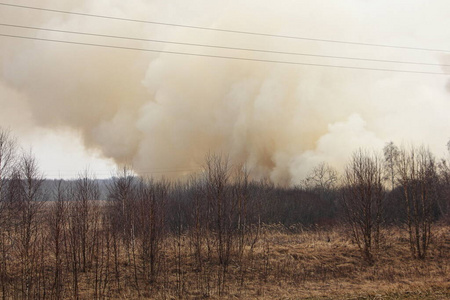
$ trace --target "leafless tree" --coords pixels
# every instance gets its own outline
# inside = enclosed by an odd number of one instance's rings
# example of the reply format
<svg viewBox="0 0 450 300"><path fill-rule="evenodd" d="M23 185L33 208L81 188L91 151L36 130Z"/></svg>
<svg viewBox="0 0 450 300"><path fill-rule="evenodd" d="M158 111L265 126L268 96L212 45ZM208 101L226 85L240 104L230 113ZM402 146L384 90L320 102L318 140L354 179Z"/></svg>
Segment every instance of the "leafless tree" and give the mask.
<svg viewBox="0 0 450 300"><path fill-rule="evenodd" d="M124 166L122 170L117 172L107 187L108 191L108 201L110 202L108 215L108 219L110 223L113 250L115 279L116 283L116 288L120 291L122 288L122 277L120 266L120 257L122 246L123 245L129 265L135 265L136 247L136 234L135 230L136 212L136 183L137 179L129 168Z"/></svg>
<svg viewBox="0 0 450 300"><path fill-rule="evenodd" d="M66 235L68 255L67 256L72 276L72 287L73 297L79 299L79 291L80 277L82 273L86 273L91 266L94 248L96 240L96 228L98 221L98 215L95 214L96 205L92 202L99 199L99 188L98 183L87 170L82 174L80 174L78 179L71 183L68 193L69 201L67 207L67 231Z"/></svg>
<svg viewBox="0 0 450 300"><path fill-rule="evenodd" d="M47 220L49 231L50 253L52 253L54 258L54 270L52 288L52 292L55 298L59 299L63 298L64 276L63 256L64 250L64 240L66 227L67 207L66 209L67 196L62 179L55 182L53 189L54 199L47 216Z"/></svg>
<svg viewBox="0 0 450 300"><path fill-rule="evenodd" d="M331 220L336 213L338 205L338 198L336 193L336 189L339 178L337 170L325 162L322 162L313 168L301 185L302 189L320 196L320 201L315 201L314 207L308 207L309 209L304 210L311 218L316 214L315 212L319 213L321 217L318 221L323 225L331 222Z"/></svg>
<svg viewBox="0 0 450 300"><path fill-rule="evenodd" d="M34 156L29 152L22 155L16 173L17 178L15 182L18 183L17 188L14 192L19 195L18 200L14 207L17 209L16 230L15 234L17 247L17 253L20 259L20 267L22 283L21 290L22 296L27 299L35 298L35 282L36 268L39 250L39 230L40 224L38 221L38 214L43 204L44 196L42 186L43 180L43 176L40 172Z"/></svg>
<svg viewBox="0 0 450 300"><path fill-rule="evenodd" d="M391 185L391 190L394 190L395 186L396 170L396 166L399 154L399 150L397 146L391 141L391 142L387 143L383 149L384 157L385 169L384 167L385 173L386 173L385 178L390 181Z"/></svg>
<svg viewBox="0 0 450 300"><path fill-rule="evenodd" d="M8 179L11 175L14 169L17 159L17 143L15 139L11 134L9 130L5 130L0 127L0 196L4 195L3 194L3 187ZM0 200L3 198L1 196Z"/></svg>
<svg viewBox="0 0 450 300"><path fill-rule="evenodd" d="M142 268L145 280L148 284L156 281L158 273L159 263L161 258L160 254L165 230L165 209L169 194L169 182L165 180L157 182L150 180L147 181L141 180L138 186L137 201L136 207L137 211L136 231L139 238L140 248L140 255L142 263Z"/></svg>
<svg viewBox="0 0 450 300"><path fill-rule="evenodd" d="M134 201L136 197L136 179L129 168L125 166L117 175L112 178L112 182L108 186L108 198L113 204L113 212L115 219L114 221L118 231L120 231L125 244L129 244L132 231L133 214L135 210L133 209Z"/></svg>
<svg viewBox="0 0 450 300"><path fill-rule="evenodd" d="M110 246L110 233L107 222L105 222L105 212L104 205L98 200L92 200L89 206L89 226L87 242L88 246L88 257L90 273L92 279L91 282L93 293L93 299L103 299L108 288L109 265L108 265L111 247ZM97 191L91 196L95 196L98 199L98 181L92 181L96 184L94 191Z"/></svg>
<svg viewBox="0 0 450 300"><path fill-rule="evenodd" d="M0 128L0 252L0 281L3 299L6 299L7 295L8 284L7 280L8 276L8 264L7 253L10 247L10 238L8 232L10 229L11 222L10 218L11 214L9 210L9 202L7 198L11 198L13 187L8 188L8 186L11 182L12 177L15 169L18 157L17 154L17 144L15 138L11 135L10 131Z"/></svg>
<svg viewBox="0 0 450 300"><path fill-rule="evenodd" d="M351 227L354 239L359 247L365 260L370 264L374 263L373 246L378 244L380 237L380 228L382 221L382 207L384 196L384 191L382 183L382 175L383 173L381 161L376 155L371 155L361 149L353 154L350 163L346 166L343 182L342 197L345 214L347 222Z"/></svg>
<svg viewBox="0 0 450 300"><path fill-rule="evenodd" d="M196 267L198 271L202 271L203 267L203 247L205 237L208 233L205 232L206 228L205 224L207 220L206 217L206 201L204 201L205 190L205 186L204 182L201 178L191 177L189 181L186 184L189 191L190 200L192 204L190 207L189 206L192 220L190 233L194 251L194 255L196 262Z"/></svg>
<svg viewBox="0 0 450 300"><path fill-rule="evenodd" d="M303 182L302 186L309 190L327 191L331 190L335 188L338 180L338 175L337 171L333 167L326 163L322 162L313 168L306 178Z"/></svg>
<svg viewBox="0 0 450 300"><path fill-rule="evenodd" d="M98 200L100 196L99 186L93 175L89 174L88 169L82 174L80 174L78 179L75 181L74 198L73 200L75 205L76 219L78 223L78 233L80 238L81 256L81 271L84 272L89 265L89 259L91 256L93 240L91 239L96 236L92 232L92 227L95 223L94 216L95 218L94 211L95 205L94 201Z"/></svg>
<svg viewBox="0 0 450 300"><path fill-rule="evenodd" d="M437 199L437 207L439 211L441 218L448 223L450 223L450 166L447 160L443 159L438 163L439 183L439 196Z"/></svg>
<svg viewBox="0 0 450 300"><path fill-rule="evenodd" d="M397 168L399 182L402 187L407 218L406 222L408 230L411 251L413 256L420 259L425 258L432 237L431 228L433 220L433 207L436 202L436 188L438 179L437 175L435 158L429 150L422 146L418 148L412 147L408 150L404 148L400 150Z"/></svg>
<svg viewBox="0 0 450 300"><path fill-rule="evenodd" d="M448 153L447 158L442 158L438 165L439 181L439 196L437 199L437 204L440 216L446 222L450 224L450 162L450 140L447 144Z"/></svg>
<svg viewBox="0 0 450 300"><path fill-rule="evenodd" d="M211 221L209 228L214 234L216 240L218 260L222 270L218 274L218 283L219 293L223 292L228 268L230 261L233 242L233 215L236 211L236 206L229 192L230 176L230 168L228 158L213 154L209 154L206 158L207 197L207 201L209 208L209 217Z"/></svg>

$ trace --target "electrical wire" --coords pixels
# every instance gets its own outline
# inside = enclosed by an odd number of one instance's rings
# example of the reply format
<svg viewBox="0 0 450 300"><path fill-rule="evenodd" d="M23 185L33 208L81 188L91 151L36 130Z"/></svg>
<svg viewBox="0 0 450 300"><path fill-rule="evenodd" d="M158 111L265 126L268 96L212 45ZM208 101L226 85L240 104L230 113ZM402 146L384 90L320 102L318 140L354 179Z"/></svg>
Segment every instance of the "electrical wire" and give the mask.
<svg viewBox="0 0 450 300"><path fill-rule="evenodd" d="M388 72L436 75L449 75L449 74L441 72L415 71L378 68L358 67L339 65L320 64L278 60L260 59L227 56L203 54L184 52L151 49L106 45L90 43L59 40L24 36L5 34L0 34L0 36L14 38L33 40L78 45L91 46L105 48L140 51L170 54L197 57L214 58L234 60L258 62L275 63L289 65L298 65L345 69L364 70Z"/></svg>
<svg viewBox="0 0 450 300"><path fill-rule="evenodd" d="M120 39L137 41L152 42L170 44L192 46L201 47L230 50L247 51L266 53L273 54L278 54L313 57L337 59L341 59L361 61L406 64L419 65L448 67L450 65L446 64L428 63L407 61L389 60L376 59L341 56L324 55L305 53L279 51L269 50L250 48L246 48L223 46L212 45L195 43L179 42L154 39L149 39L111 35L100 34L56 29L20 25L12 24L0 23L1 26L25 29L39 30L44 31L61 33L65 33L88 36L101 37Z"/></svg>
<svg viewBox="0 0 450 300"><path fill-rule="evenodd" d="M282 35L263 33L247 31L224 29L189 25L173 23L142 20L109 16L68 11L44 8L29 6L6 3L0 3L1 6L15 7L16 8L27 9L50 12L74 15L107 19L132 22L166 26L185 28L220 32L258 36L300 40L345 44L354 45L379 47L400 49L439 52L450 52L450 50L446 49L427 48L421 47L402 46L385 44L368 43L360 42L326 39L313 38L287 35Z"/></svg>

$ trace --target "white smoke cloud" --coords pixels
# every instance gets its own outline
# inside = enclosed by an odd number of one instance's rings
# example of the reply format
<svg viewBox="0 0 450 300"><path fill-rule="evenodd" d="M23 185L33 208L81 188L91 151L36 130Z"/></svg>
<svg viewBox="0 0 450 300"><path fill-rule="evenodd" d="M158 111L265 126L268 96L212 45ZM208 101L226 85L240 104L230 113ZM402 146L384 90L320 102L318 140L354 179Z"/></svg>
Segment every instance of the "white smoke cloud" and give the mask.
<svg viewBox="0 0 450 300"><path fill-rule="evenodd" d="M1 38L0 61L2 69L0 94L21 101L5 103L6 107L26 106L36 125L60 130L66 128L80 133L87 148L94 149L118 163L132 164L138 172L188 171L198 168L209 151L229 154L232 163L247 163L255 177L269 177L277 183L298 183L313 166L324 160L340 168L357 147L380 149L386 141L416 141L429 144L440 155L450 134L449 114L450 106L446 76L423 75L299 66L131 51ZM329 39L450 49L450 34L441 29L450 24L446 1L409 1L407 6L389 1L284 1L272 5L259 1L229 1L225 4L211 1L77 1L43 2L41 7L52 7L80 12L220 28ZM1 8L0 15L5 23L22 24L68 30L219 45L382 59L423 61L441 63L437 53L344 45L221 33L180 28L138 24L68 15L30 12ZM251 53L77 36L70 40L123 46L264 59L293 60L310 63L331 64L395 69L402 65L394 65ZM41 32L37 35L43 38L66 39L66 34ZM404 69L440 72L441 67L419 67L403 66ZM4 33L35 34L30 32L1 28ZM424 17L430 18L427 24L417 25ZM36 5L23 0L24 5Z"/></svg>

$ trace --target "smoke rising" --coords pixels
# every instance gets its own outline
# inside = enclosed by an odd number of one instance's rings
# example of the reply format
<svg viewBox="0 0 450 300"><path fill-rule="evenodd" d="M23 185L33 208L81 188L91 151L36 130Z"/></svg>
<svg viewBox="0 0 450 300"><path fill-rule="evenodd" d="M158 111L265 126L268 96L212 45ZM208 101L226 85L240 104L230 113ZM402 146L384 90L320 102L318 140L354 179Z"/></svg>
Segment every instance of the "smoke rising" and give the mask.
<svg viewBox="0 0 450 300"><path fill-rule="evenodd" d="M427 143L438 155L443 152L450 133L448 118L450 107L447 77L370 71L363 71L252 62L101 48L2 38L0 49L2 106L13 108L20 105L25 114L29 113L36 125L54 129L70 129L80 133L87 149L96 149L119 164L132 164L136 171L143 173L154 171L175 175L199 168L207 152L228 153L232 163L247 163L254 177L268 177L278 183L298 183L313 166L324 160L340 169L352 151L359 147L380 149L387 141L401 142L406 141ZM387 1L374 3L352 0L322 4L317 1L283 1L275 6L257 1L229 1L225 4L208 1L134 1L59 1L56 8L88 13L259 32L400 45L417 45L450 49L450 33L442 33L443 24L450 25L445 0L427 6L427 1L412 1L407 7ZM219 45L387 59L412 60L439 63L439 56L435 53L376 48L237 35L180 28L148 25L74 16L2 8L0 14L5 23L22 24L67 30ZM210 49L91 37L71 36L69 40L124 46L253 58L303 61L309 63L359 65L363 63ZM57 39L69 39L65 34L2 28L3 32ZM367 62L362 66L412 70L419 67L379 64ZM425 16L433 17L429 23L418 29L416 24ZM420 67L422 70L440 72L440 67ZM45 1L41 7L54 7L55 2ZM20 4L36 5L24 1Z"/></svg>

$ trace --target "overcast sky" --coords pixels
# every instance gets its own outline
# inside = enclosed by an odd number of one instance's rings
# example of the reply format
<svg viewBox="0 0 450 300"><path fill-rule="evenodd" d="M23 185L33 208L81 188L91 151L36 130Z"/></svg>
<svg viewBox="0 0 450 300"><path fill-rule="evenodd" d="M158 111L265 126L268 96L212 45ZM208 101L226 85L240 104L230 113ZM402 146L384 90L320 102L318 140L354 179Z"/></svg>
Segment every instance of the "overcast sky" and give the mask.
<svg viewBox="0 0 450 300"><path fill-rule="evenodd" d="M26 150L31 147L48 177L73 177L87 166L100 177L108 176L116 164L130 164L142 175L159 174L175 176L198 170L207 151L227 153L233 163L247 163L256 177L268 177L279 183L298 183L313 166L324 160L340 169L359 146L380 151L386 142L425 144L439 157L446 155L445 146L450 137L450 75L450 40L450 1L365 1L361 0L311 1L288 0L272 1L250 0L243 1L169 0L151 1L33 1L17 0L2 2L71 12L220 29L315 39L311 40L252 35L114 20L0 5L1 34L120 47L320 65L282 64L78 45L0 36L0 127L11 129ZM4 24L107 35L217 46L354 58L343 59L245 51L101 37L13 27ZM385 71L333 68L322 65L391 70ZM399 46L395 47L365 46L354 43ZM355 44L325 42L320 40L347 41ZM372 60L398 61L393 63Z"/></svg>

